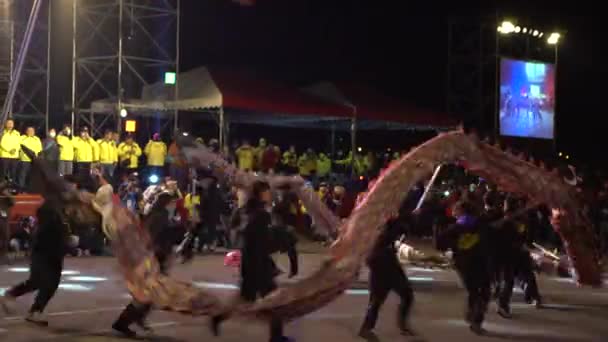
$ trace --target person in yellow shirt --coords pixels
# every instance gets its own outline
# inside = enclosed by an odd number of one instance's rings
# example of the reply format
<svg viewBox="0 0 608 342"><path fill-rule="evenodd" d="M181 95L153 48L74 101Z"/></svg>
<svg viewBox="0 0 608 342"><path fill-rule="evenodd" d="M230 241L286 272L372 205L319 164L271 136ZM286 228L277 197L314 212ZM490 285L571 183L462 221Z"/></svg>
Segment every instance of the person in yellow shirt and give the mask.
<svg viewBox="0 0 608 342"><path fill-rule="evenodd" d="M127 175L137 172L139 164L139 158L142 154L142 151L140 147L134 140L133 135L128 135L125 141L121 143L118 147L118 154L120 165Z"/></svg>
<svg viewBox="0 0 608 342"><path fill-rule="evenodd" d="M113 132L110 130L106 130L104 138L97 141L97 145L99 146L99 161L101 168L104 175L107 179L113 179L115 171L118 160L118 152L116 144L113 138Z"/></svg>
<svg viewBox="0 0 608 342"><path fill-rule="evenodd" d="M316 176L317 168L317 158L313 150L309 148L298 160L298 164L300 175L305 178L313 178Z"/></svg>
<svg viewBox="0 0 608 342"><path fill-rule="evenodd" d="M8 178L14 181L17 181L17 171L19 160L19 155L21 139L20 133L14 128L14 119L8 119L5 124L4 131L0 141L0 161L2 165L2 175L4 178Z"/></svg>
<svg viewBox="0 0 608 342"><path fill-rule="evenodd" d="M97 143L90 137L88 129L85 127L81 129L80 136L73 139L73 143L76 165L76 173L81 185L91 183L90 178L90 173L93 162L98 161L98 150Z"/></svg>
<svg viewBox="0 0 608 342"><path fill-rule="evenodd" d="M284 169L285 172L290 175L296 174L298 171L298 158L295 145L291 145L288 150L284 152L282 158L282 162Z"/></svg>
<svg viewBox="0 0 608 342"><path fill-rule="evenodd" d="M322 152L318 154L317 165L317 173L319 177L319 178L324 179L323 180L327 178L331 172L332 168L332 163L331 159L324 153Z"/></svg>
<svg viewBox="0 0 608 342"><path fill-rule="evenodd" d="M63 129L57 137L57 144L59 147L59 152L58 173L62 176L68 175L68 176L73 174L73 164L75 155L74 151L74 147L72 133L70 125L64 125Z"/></svg>
<svg viewBox="0 0 608 342"><path fill-rule="evenodd" d="M255 149L250 145L248 141L244 141L243 145L237 149L235 153L237 157L238 165L239 169L245 171L252 171L254 166L255 158Z"/></svg>
<svg viewBox="0 0 608 342"><path fill-rule="evenodd" d="M27 127L26 131L26 135L22 137L21 141L21 145L22 145L34 152L36 156L42 151L42 144L40 139L35 134L35 129L32 127ZM19 178L19 185L22 189L26 189L26 182L28 178L31 168L31 164L32 160L20 149L20 155Z"/></svg>
<svg viewBox="0 0 608 342"><path fill-rule="evenodd" d="M150 174L155 174L159 177L162 177L164 169L165 162L167 155L167 148L166 144L162 141L159 133L154 133L152 139L147 144L144 151L147 159L147 164Z"/></svg>

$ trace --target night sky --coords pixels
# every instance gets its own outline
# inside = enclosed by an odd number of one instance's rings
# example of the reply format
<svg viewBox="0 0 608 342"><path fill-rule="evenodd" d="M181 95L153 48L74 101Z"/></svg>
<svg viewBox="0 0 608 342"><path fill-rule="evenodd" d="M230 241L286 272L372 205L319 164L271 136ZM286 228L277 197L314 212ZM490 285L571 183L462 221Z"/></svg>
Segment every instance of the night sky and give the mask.
<svg viewBox="0 0 608 342"><path fill-rule="evenodd" d="M557 83L558 113L558 148L579 159L595 159L596 147L604 145L600 117L605 111L597 90L600 81L606 79L606 65L597 47L600 41L599 20L590 9L579 8L580 2L570 2L566 5L548 1L506 2L508 6L486 2L483 8L474 3L459 1L449 5L434 1L349 1L259 0L255 7L243 7L226 0L183 0L181 69L185 70L202 65L217 65L245 67L264 72L277 79L300 85L322 80L339 80L364 82L388 94L419 105L440 110L445 110L447 57L447 19L449 14L473 14L487 10L494 14L497 9L514 17L523 17L548 31L557 28L568 31L560 48L560 60ZM65 37L69 30L65 21L55 18L60 21L54 43L54 68L58 74L65 75L70 71L66 54L71 48ZM59 81L54 87L54 106L58 111L69 98L69 85ZM595 41L596 55L591 50Z"/></svg>

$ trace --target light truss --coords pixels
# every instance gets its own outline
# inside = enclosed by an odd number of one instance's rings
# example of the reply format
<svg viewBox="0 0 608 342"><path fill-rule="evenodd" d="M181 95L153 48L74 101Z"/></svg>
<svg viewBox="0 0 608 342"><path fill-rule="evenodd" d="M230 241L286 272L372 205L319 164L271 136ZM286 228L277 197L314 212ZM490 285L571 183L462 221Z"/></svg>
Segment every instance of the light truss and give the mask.
<svg viewBox="0 0 608 342"><path fill-rule="evenodd" d="M50 36L50 2L44 1L41 10L34 28L28 52L25 58L20 80L13 100L10 104L10 116L16 119L17 127L22 130L27 126L33 126L39 131L48 130L49 104L49 58ZM34 0L0 0L0 102L4 103L9 84L12 80L20 47L23 40L29 15L33 5Z"/></svg>
<svg viewBox="0 0 608 342"><path fill-rule="evenodd" d="M74 34L73 39L72 126L89 126L95 135L101 135L105 129L115 129L121 131L120 109L128 107L129 99L140 98L143 86L156 82L168 71L179 72L179 20L180 0L74 0L73 5L74 14L73 21ZM100 100L111 101L114 110L101 112L92 110L91 103ZM176 113L170 119L175 122Z"/></svg>

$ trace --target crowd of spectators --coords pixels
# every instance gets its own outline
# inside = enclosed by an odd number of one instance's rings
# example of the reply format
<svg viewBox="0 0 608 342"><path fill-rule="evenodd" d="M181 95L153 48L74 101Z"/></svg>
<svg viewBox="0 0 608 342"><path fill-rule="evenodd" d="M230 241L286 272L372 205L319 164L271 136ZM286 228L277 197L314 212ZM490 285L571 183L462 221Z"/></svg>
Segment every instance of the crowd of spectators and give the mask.
<svg viewBox="0 0 608 342"><path fill-rule="evenodd" d="M68 124L59 132L51 128L44 139L38 137L33 127L28 127L22 136L15 128L14 121L9 119L0 142L0 160L3 177L10 180L21 191L27 191L31 161L22 151L22 145L43 156L58 172L81 188L91 191L97 190L90 174L92 168L99 169L114 186L117 199L135 213L144 216L159 192L168 191L175 195L177 203L172 219L181 234L198 226L197 251L212 250L217 246L232 247L238 243L238 209L244 205L244 197L241 192L202 170L191 169L180 156L175 140L165 144L158 133L152 134L150 140L141 145L129 134L122 141L116 132L106 131L103 137L93 138L85 126L74 136ZM334 154L309 148L299 152L293 144L284 149L261 138L255 147L245 140L221 151L217 139L206 141L198 137L198 142L218 153L244 171L274 174L298 174L305 178L324 203L340 218L347 218L354 207L358 194L366 189L368 181L378 176L379 171L402 154L398 151L338 151ZM451 206L464 196L482 212L486 204L484 198L492 197L499 202L510 195L498 192L483 180L466 174L463 168L451 167L444 171L416 215L411 215L424 189L423 182L412 189L402 208L409 232L414 238L432 237L432 227L449 221ZM293 193L282 190L276 192L273 218L278 224L285 225L315 240L328 241L327 232L319 231ZM608 252L608 182L603 182L587 196L588 212L594 223L604 252ZM529 241L538 241L560 249L560 240L551 228L549 221L549 209L541 206L529 210L521 220L529 233ZM26 248L31 221L23 221L23 227L13 239L15 250ZM99 243L103 238L82 238L83 250L99 253L102 249L85 245ZM526 200L517 198L517 202L523 207Z"/></svg>

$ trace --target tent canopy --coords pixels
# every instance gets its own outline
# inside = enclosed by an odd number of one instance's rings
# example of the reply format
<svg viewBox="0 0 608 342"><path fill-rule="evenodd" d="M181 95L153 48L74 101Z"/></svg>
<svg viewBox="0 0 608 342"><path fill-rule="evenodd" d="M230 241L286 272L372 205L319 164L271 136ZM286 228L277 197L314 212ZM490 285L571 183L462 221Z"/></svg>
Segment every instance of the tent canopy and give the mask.
<svg viewBox="0 0 608 342"><path fill-rule="evenodd" d="M357 119L361 122L369 121L399 123L406 124L411 127L428 128L449 128L457 126L459 123L457 119L444 114L417 107L413 105L399 101L382 94L371 88L363 85L343 83L320 82L304 89L308 93L330 102L344 106L348 106L354 109Z"/></svg>
<svg viewBox="0 0 608 342"><path fill-rule="evenodd" d="M250 73L220 68L200 67L178 74L178 100L175 100L175 85L167 85L162 82L158 82L145 87L142 92L142 102L149 104L155 110L199 110L219 108L228 108L277 114L307 115L343 118L352 116L352 109L338 104L332 103L279 83L259 78Z"/></svg>

